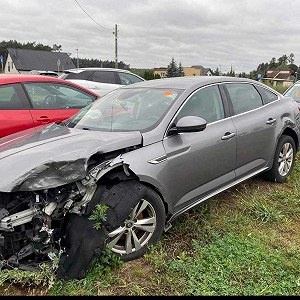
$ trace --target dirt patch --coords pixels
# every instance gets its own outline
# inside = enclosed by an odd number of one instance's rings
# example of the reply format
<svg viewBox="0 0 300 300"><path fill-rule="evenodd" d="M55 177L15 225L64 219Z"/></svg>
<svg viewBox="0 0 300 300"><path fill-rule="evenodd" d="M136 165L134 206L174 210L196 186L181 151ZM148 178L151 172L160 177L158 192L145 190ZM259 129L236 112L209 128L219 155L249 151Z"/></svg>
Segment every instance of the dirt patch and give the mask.
<svg viewBox="0 0 300 300"><path fill-rule="evenodd" d="M0 295L3 296L42 296L47 295L47 290L39 287L29 287L23 286L16 284L12 284L4 283L0 288Z"/></svg>

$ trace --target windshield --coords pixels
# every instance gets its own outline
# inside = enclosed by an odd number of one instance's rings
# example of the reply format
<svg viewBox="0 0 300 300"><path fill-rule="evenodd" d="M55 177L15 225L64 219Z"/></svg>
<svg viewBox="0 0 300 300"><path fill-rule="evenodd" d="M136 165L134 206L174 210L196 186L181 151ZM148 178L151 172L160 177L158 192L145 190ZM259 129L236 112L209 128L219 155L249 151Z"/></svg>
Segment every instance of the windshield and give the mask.
<svg viewBox="0 0 300 300"><path fill-rule="evenodd" d="M293 86L285 92L284 95L287 96L291 97L295 100L300 103L300 84L298 84Z"/></svg>
<svg viewBox="0 0 300 300"><path fill-rule="evenodd" d="M133 88L131 89L119 89L112 92L99 99L99 100L84 108L77 114L71 118L67 125L69 127L88 130L115 131L137 131L144 132L153 129L163 117L181 92L177 90L146 88Z"/></svg>

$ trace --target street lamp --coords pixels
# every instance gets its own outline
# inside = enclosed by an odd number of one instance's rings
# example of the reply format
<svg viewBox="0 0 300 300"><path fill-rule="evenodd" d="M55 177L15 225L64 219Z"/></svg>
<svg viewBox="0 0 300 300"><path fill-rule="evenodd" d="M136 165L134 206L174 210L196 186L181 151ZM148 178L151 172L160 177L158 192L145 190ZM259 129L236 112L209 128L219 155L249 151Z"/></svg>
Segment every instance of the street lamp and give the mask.
<svg viewBox="0 0 300 300"><path fill-rule="evenodd" d="M79 69L79 64L78 51L80 49L76 48L75 50L77 51L77 69Z"/></svg>

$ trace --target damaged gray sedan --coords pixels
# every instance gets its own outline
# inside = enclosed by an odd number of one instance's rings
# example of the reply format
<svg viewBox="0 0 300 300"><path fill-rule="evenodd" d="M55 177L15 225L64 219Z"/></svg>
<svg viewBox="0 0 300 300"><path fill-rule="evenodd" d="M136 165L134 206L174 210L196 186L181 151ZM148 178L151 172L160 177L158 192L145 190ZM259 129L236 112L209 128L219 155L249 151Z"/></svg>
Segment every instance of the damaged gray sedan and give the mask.
<svg viewBox="0 0 300 300"><path fill-rule="evenodd" d="M299 142L299 112L296 102L255 81L228 77L185 77L144 82L121 88L108 94L65 122L27 130L0 139L0 253L1 267L16 267L29 270L56 257L60 258L57 274L62 278L83 278L96 257L100 256L104 246L108 246L125 260L131 260L142 256L146 251L148 245L158 241L164 230L170 228L172 221L184 212L205 200L249 178L261 173L270 180L284 182L291 172ZM105 208L105 216L97 229L91 217L100 205Z"/></svg>

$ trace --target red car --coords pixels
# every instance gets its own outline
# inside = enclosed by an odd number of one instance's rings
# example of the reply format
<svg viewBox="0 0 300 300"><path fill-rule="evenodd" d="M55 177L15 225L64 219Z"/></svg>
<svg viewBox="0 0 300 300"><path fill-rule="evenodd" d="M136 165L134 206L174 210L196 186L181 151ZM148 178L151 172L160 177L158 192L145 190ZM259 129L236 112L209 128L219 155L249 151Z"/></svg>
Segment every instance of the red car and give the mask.
<svg viewBox="0 0 300 300"><path fill-rule="evenodd" d="M77 113L80 109L97 99L99 95L85 88L73 83L57 78L38 75L19 75L21 74L8 75L4 74L0 76L0 138L7 135L26 129L37 126L66 119Z"/></svg>

